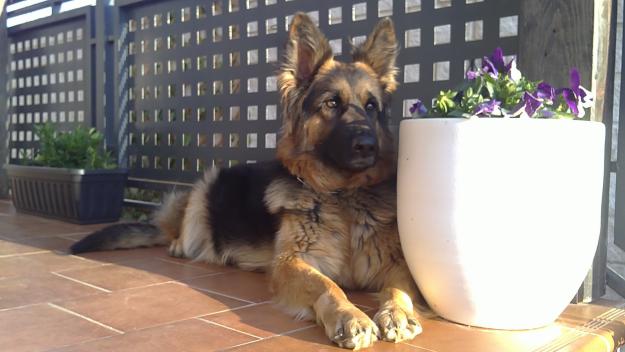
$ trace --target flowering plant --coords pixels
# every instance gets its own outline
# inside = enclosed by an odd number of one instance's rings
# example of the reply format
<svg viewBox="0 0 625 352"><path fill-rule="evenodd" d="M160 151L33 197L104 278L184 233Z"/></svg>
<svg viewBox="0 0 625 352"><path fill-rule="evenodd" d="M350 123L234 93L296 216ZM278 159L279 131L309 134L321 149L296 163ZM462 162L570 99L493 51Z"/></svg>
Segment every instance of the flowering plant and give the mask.
<svg viewBox="0 0 625 352"><path fill-rule="evenodd" d="M436 116L451 117L502 117L567 118L571 119L582 118L585 114L585 109L591 107L593 102L593 94L580 85L580 74L575 68L570 71L570 87L566 87L557 89L545 82L534 82L525 78L517 68L515 59L505 63L502 48L497 48L492 55L483 58L481 69L469 70L466 74L466 80L458 89L454 90L441 91L437 97L433 99L432 107L428 108L422 101L417 100L409 110L414 117Z"/></svg>

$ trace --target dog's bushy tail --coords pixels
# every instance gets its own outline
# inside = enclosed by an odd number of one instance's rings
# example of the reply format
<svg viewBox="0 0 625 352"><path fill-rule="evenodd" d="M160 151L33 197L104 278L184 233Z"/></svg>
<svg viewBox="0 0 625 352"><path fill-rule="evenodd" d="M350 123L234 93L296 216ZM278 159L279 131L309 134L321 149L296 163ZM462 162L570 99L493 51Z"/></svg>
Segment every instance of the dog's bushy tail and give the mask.
<svg viewBox="0 0 625 352"><path fill-rule="evenodd" d="M143 223L124 223L108 226L89 235L79 241L70 247L70 253L74 254L98 251L167 245L173 239L178 238L189 194L186 192L175 192L168 194L162 205L155 214L154 219L155 224Z"/></svg>
<svg viewBox="0 0 625 352"><path fill-rule="evenodd" d="M70 253L75 254L87 252L121 249L125 249L163 245L167 244L169 240L166 237L155 225L144 223L122 223L108 226L91 234L74 244L70 248Z"/></svg>

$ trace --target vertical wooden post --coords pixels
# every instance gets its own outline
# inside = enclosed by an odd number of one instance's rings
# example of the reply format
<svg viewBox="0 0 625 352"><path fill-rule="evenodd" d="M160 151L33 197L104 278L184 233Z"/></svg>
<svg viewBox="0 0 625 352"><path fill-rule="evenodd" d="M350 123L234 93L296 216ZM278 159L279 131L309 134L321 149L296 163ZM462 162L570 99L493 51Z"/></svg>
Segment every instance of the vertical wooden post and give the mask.
<svg viewBox="0 0 625 352"><path fill-rule="evenodd" d="M8 162L9 152L9 140L7 108L6 102L7 98L7 78L8 51L9 45L6 24L6 17L5 4L4 0L0 0L0 144L0 198L7 197L9 189L8 184L8 179L3 167Z"/></svg>
<svg viewBox="0 0 625 352"><path fill-rule="evenodd" d="M96 127L100 132L105 133L105 94L104 90L105 82L105 35L105 6L107 6L104 1L97 1L95 7L94 14L91 19L94 23L90 23L94 31L94 43L95 47L94 54L95 70L92 74L92 78L95 85L93 92L93 98L92 102L96 105L91 109L94 111L93 122L93 127Z"/></svg>
<svg viewBox="0 0 625 352"><path fill-rule="evenodd" d="M558 87L569 85L569 69L575 67L579 70L583 86L591 89L596 95L595 104L589 118L595 121L603 121L607 126L606 130L611 131L612 83L613 52L610 43L614 36L611 29L613 0L608 0L522 0L519 22L519 67L530 79L547 81ZM600 240L593 265L577 297L577 301L590 301L605 294L606 256L607 245L606 241L608 196L609 178L609 148L606 148L606 178L604 182L604 201L602 206L603 214Z"/></svg>

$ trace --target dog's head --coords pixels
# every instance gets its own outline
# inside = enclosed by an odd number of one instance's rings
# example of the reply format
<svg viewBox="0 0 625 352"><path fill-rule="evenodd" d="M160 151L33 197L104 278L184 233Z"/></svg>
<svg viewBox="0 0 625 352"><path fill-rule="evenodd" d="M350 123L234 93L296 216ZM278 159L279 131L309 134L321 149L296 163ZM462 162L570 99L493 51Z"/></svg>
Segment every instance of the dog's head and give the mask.
<svg viewBox="0 0 625 352"><path fill-rule="evenodd" d="M334 60L332 51L328 41L307 15L298 12L293 18L290 28L285 57L279 79L283 112L283 124L282 135L278 144L278 157L289 171L320 192L361 187L375 184L390 178L395 172L395 148L385 112L391 93L397 88L395 62L397 54L397 43L391 19L382 19L362 44L352 50L353 62L345 63Z"/></svg>

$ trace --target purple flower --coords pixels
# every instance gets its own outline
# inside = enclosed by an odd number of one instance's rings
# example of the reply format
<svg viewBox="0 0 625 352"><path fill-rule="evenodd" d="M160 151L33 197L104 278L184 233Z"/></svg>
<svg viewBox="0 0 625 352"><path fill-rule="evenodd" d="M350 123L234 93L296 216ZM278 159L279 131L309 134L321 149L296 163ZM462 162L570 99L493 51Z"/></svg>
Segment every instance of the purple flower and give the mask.
<svg viewBox="0 0 625 352"><path fill-rule="evenodd" d="M573 68L570 73L570 87L576 95L578 103L582 108L591 107L593 102L593 94L580 85L581 82L580 75L577 69Z"/></svg>
<svg viewBox="0 0 625 352"><path fill-rule="evenodd" d="M473 80L482 75L481 74L479 71L475 71L469 70L466 74L466 78L469 80Z"/></svg>
<svg viewBox="0 0 625 352"><path fill-rule="evenodd" d="M496 78L499 73L507 74L510 70L511 64L506 65L503 55L503 50L498 46L493 53L488 57L483 57L483 63L482 67L483 71Z"/></svg>
<svg viewBox="0 0 625 352"><path fill-rule="evenodd" d="M549 101L553 101L556 97L556 93L555 88L552 87L552 86L545 82L542 82L538 84L537 89L535 93L537 98Z"/></svg>
<svg viewBox="0 0 625 352"><path fill-rule="evenodd" d="M570 87L577 97L582 98L583 98L582 91L580 90L580 86L581 82L580 75L577 69L576 68L572 68L570 72L570 78L569 83ZM585 97L585 93L583 93L584 95Z"/></svg>
<svg viewBox="0 0 625 352"><path fill-rule="evenodd" d="M493 53L489 58L492 63L493 63L495 67L498 72L507 73L509 67L506 66L503 55L503 50L499 47L497 47Z"/></svg>
<svg viewBox="0 0 625 352"><path fill-rule="evenodd" d="M427 114L427 109L426 107L421 100L417 99L416 99L415 103L409 108L410 113L414 115L416 114L417 117L420 116Z"/></svg>
<svg viewBox="0 0 625 352"><path fill-rule="evenodd" d="M491 100L484 102L477 105L475 109L474 115L478 115L483 114L489 115L494 113L497 114L499 113L500 109L501 102L496 100Z"/></svg>
<svg viewBox="0 0 625 352"><path fill-rule="evenodd" d="M525 110L526 114L530 117L533 116L536 111L541 105L542 104L540 100L539 100L534 96L528 92L524 92L523 100L525 105Z"/></svg>
<svg viewBox="0 0 625 352"><path fill-rule="evenodd" d="M574 115L579 116L580 112L578 108L578 102L577 97L573 89L569 88L562 88L558 90L558 93L561 93L564 99L571 111Z"/></svg>
<svg viewBox="0 0 625 352"><path fill-rule="evenodd" d="M494 63L490 61L490 59L486 57L484 57L482 64L482 70L483 72L488 74L492 77L496 79L497 79L498 75L498 72L496 67Z"/></svg>
<svg viewBox="0 0 625 352"><path fill-rule="evenodd" d="M573 114L579 117L583 117L585 113L585 108L592 107L593 103L593 94L580 85L580 76L577 69L573 68L570 73L570 80L569 82L570 88L561 88L556 91L556 96L561 94L564 100Z"/></svg>

